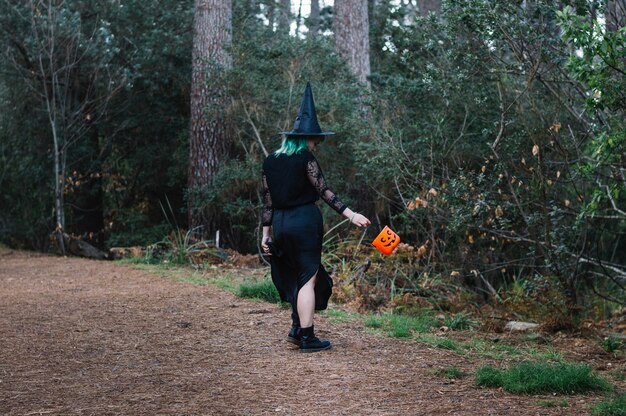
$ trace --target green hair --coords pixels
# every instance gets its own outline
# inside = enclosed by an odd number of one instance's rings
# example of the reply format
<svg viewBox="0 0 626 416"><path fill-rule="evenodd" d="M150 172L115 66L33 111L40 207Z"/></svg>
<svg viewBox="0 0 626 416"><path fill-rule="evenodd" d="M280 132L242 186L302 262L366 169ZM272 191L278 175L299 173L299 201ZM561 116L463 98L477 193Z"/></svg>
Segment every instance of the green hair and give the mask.
<svg viewBox="0 0 626 416"><path fill-rule="evenodd" d="M308 149L308 141L306 136L299 136L287 135L282 139L282 143L280 148L275 151L275 155L279 155L284 154L289 156L295 154L302 152L304 150Z"/></svg>

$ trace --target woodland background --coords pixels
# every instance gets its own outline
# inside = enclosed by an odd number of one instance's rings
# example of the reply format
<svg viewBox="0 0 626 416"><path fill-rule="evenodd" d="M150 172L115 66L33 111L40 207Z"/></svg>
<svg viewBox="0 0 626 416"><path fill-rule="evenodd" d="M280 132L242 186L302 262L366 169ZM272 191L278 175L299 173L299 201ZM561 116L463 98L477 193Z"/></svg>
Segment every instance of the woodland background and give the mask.
<svg viewBox="0 0 626 416"><path fill-rule="evenodd" d="M11 247L58 252L65 232L104 249L118 246L149 245L176 235L211 240L219 229L221 246L243 253L258 253L261 203L259 181L262 159L279 145L277 133L291 128L305 83L311 81L321 127L338 133L322 145L317 156L331 186L345 202L374 221L365 234L340 223L342 219L323 205L327 230L326 259L341 277L354 278L366 254L373 263L368 272L370 303L376 303L376 294L426 296L440 308L451 308L451 297L478 305L494 300L514 305L517 313L536 319L551 317L557 327L580 317L607 318L622 313L626 295L626 1L337 0L333 3L260 0L207 1L175 0L1 0L0 13L0 241ZM406 243L386 260L369 251L368 243L384 225L390 225Z"/></svg>

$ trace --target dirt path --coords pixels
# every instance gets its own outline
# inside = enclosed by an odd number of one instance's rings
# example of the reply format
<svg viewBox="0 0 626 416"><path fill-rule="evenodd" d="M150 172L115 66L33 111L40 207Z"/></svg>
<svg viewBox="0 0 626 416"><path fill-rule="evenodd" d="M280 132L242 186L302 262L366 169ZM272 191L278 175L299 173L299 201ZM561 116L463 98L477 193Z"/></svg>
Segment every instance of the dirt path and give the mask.
<svg viewBox="0 0 626 416"><path fill-rule="evenodd" d="M151 275L128 266L105 262L5 251L0 253L0 415L416 415L587 415L591 396L568 397L568 408L544 408L537 405L541 397L515 396L499 390L475 388L472 376L452 382L434 374L433 369L453 365L472 374L477 364L453 353L412 342L371 336L365 328L351 324L331 323L324 316L316 319L318 334L333 341L332 351L303 355L284 340L289 324L289 311L267 304L241 299L211 286L197 286Z"/></svg>

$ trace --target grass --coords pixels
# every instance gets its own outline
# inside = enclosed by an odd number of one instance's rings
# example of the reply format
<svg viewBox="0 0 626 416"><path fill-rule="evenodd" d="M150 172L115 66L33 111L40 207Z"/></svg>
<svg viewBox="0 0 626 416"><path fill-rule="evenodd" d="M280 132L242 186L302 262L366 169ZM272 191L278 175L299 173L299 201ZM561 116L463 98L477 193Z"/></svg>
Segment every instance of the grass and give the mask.
<svg viewBox="0 0 626 416"><path fill-rule="evenodd" d="M592 410L592 416L626 416L626 393L622 393L611 397L604 400L595 406Z"/></svg>
<svg viewBox="0 0 626 416"><path fill-rule="evenodd" d="M464 377L465 375L461 370L454 366L443 368L442 368L435 371L435 374L445 378L448 379L460 379Z"/></svg>
<svg viewBox="0 0 626 416"><path fill-rule="evenodd" d="M550 363L525 362L513 366L503 371L490 366L481 367L476 373L476 384L485 387L501 387L508 392L520 394L539 394L543 393L572 394L596 391L608 391L612 388L609 383L592 372L591 368L586 365L563 363L550 364Z"/></svg>
<svg viewBox="0 0 626 416"><path fill-rule="evenodd" d="M450 367L446 369L445 370L443 374L445 378L452 379L460 379L464 377L464 375L462 371L455 367Z"/></svg>
<svg viewBox="0 0 626 416"><path fill-rule="evenodd" d="M245 298L250 298L264 301L272 303L280 303L280 296L276 288L271 280L267 278L265 278L259 281L243 281L239 287L238 296Z"/></svg>
<svg viewBox="0 0 626 416"><path fill-rule="evenodd" d="M495 342L473 337L469 342L463 344L463 348L468 351L479 356L498 360L513 359L517 359L521 358L530 351L515 346L511 346L501 342Z"/></svg>
<svg viewBox="0 0 626 416"><path fill-rule="evenodd" d="M389 336L399 338L407 338L411 337L413 333L424 333L430 331L433 327L437 325L437 321L430 312L425 312L419 316L412 316L396 314L380 314L366 316L363 320L365 326L371 328L385 330Z"/></svg>
<svg viewBox="0 0 626 416"><path fill-rule="evenodd" d="M132 264L135 268L149 272L165 278L201 286L210 284L234 294L238 295L241 280L231 273L227 273L216 275L207 275L189 268L182 268L174 264L161 262L156 264L148 263L134 259L125 259L118 262L128 264Z"/></svg>
<svg viewBox="0 0 626 416"><path fill-rule="evenodd" d="M456 341L452 339L447 338L443 338L436 336L425 334L420 334L417 339L418 341L428 345L434 346L438 348L443 349L450 350L462 354L463 352L462 346Z"/></svg>
<svg viewBox="0 0 626 416"><path fill-rule="evenodd" d="M472 329L471 328L476 324L470 320L467 314L461 313L452 316L447 316L444 320L443 325L455 331Z"/></svg>
<svg viewBox="0 0 626 416"><path fill-rule="evenodd" d="M564 399L560 399L562 400L540 400L537 404L538 406L546 408L552 408L559 407L564 408L569 406L568 400Z"/></svg>
<svg viewBox="0 0 626 416"><path fill-rule="evenodd" d="M328 309L319 313L328 317L330 322L337 323L344 323L352 321L358 318L358 314L352 313L346 311L334 309Z"/></svg>

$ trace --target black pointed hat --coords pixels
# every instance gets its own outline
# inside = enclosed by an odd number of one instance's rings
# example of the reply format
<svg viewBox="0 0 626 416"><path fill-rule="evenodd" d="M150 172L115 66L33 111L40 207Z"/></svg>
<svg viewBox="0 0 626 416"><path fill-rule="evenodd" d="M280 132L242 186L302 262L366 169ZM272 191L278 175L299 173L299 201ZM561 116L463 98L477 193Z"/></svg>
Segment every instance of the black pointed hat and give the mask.
<svg viewBox="0 0 626 416"><path fill-rule="evenodd" d="M300 108L293 127L292 131L288 132L280 132L280 134L299 136L322 136L335 134L335 132L327 131L322 131L317 119L314 101L310 83L307 82Z"/></svg>

